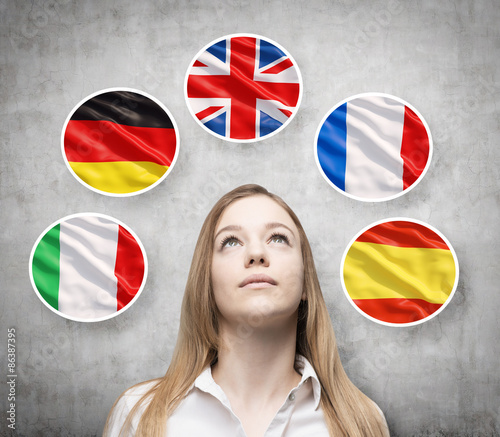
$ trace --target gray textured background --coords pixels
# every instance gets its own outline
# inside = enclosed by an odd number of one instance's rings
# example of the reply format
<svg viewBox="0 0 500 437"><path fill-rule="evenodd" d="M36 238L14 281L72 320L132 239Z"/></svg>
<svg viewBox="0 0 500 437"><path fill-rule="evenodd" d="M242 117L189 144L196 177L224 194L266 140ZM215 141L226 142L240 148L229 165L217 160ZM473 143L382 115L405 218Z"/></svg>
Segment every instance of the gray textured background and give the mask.
<svg viewBox="0 0 500 437"><path fill-rule="evenodd" d="M320 279L340 345L342 359L351 379L380 405L386 415L393 436L500 435L498 226L499 222L499 179L500 9L497 1L295 1L164 1L143 3L132 1L0 1L1 173L1 207L0 374L5 376L7 327L17 328L17 436L99 436L108 411L116 397L131 384L165 373L176 338L182 294L195 242L203 220L214 201L231 188L254 181L283 196L299 215L312 243ZM344 248L358 231L375 220L402 215L422 220L438 228L454 245L460 264L460 282L453 301L439 316L419 326L403 329L380 326L360 316L345 299L339 281L339 266ZM28 258L35 240L48 225L68 214L88 211L108 214L128 224L141 238L149 257L149 277L142 295L130 310L111 320L90 325L66 320L47 310L32 290L28 273ZM299 114L281 133L253 145L239 145L218 140L200 128L188 113L183 94L184 75L192 58L205 44L223 35L248 31L271 38L289 50L301 68L305 90ZM313 144L318 123L333 105L351 95L369 91L385 92L405 99L424 115L434 137L434 157L427 175L413 191L387 203L362 203L343 197L324 181L314 163ZM97 90L119 86L131 87L151 93L168 107L178 124L182 143L178 161L169 177L153 190L131 198L110 198L90 191L77 182L65 167L60 150L60 135L65 118L80 100ZM0 375L1 433L6 431L6 384Z"/></svg>

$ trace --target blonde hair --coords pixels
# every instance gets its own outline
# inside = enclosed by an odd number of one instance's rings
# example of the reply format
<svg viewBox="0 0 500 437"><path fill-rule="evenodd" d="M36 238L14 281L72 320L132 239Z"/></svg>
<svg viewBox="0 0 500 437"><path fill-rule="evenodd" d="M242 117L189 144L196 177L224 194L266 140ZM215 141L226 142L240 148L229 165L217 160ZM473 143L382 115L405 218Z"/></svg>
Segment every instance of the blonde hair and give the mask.
<svg viewBox="0 0 500 437"><path fill-rule="evenodd" d="M205 368L216 361L219 347L218 322L218 311L215 303L211 282L211 263L213 252L213 240L217 224L225 209L236 200L250 196L263 195L270 197L287 211L299 231L304 269L304 288L307 298L299 307L297 330L296 353L302 355L309 361L316 372L321 385L321 406L330 435L363 436L386 436L387 431L376 405L351 382L342 367L331 322L321 290L315 267L311 249L304 230L295 214L283 200L259 185L250 184L241 186L224 195L214 206L206 218L199 235L186 285L181 314L179 333L171 363L164 377L159 379L140 399L132 409L121 429L120 436L128 434L133 416L144 408L136 432L138 437L165 436L167 419L175 410L195 380ZM108 435L108 425L117 400L113 406L105 426L104 435Z"/></svg>

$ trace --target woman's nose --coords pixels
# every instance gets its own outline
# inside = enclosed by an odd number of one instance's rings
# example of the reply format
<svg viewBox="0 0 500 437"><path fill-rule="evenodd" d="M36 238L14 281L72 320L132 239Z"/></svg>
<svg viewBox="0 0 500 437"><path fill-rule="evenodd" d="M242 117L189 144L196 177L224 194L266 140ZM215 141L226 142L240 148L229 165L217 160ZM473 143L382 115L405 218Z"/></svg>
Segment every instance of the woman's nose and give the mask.
<svg viewBox="0 0 500 437"><path fill-rule="evenodd" d="M255 266L262 266L266 267L269 266L269 258L266 252L265 248L259 245L254 245L256 246L249 247L246 257L246 267Z"/></svg>

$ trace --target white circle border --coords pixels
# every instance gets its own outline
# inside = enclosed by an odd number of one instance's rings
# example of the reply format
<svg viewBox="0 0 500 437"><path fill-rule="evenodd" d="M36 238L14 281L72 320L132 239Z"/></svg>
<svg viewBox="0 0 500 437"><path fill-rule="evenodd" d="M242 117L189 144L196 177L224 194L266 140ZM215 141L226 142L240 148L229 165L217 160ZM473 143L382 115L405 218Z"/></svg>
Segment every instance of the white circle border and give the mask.
<svg viewBox="0 0 500 437"><path fill-rule="evenodd" d="M147 280L148 272L148 261L145 249L141 241L133 230L122 222L113 217L99 213L87 212L85 213L77 213L66 216L56 221L47 227L40 235L35 242L30 254L29 263L29 274L31 284L36 294L43 304L53 312L58 315L66 319L79 322L86 322L90 323L104 321L115 317L124 312L133 305L143 291ZM144 260L144 273L141 285L132 300L124 307L118 311L109 315L92 319L87 319L70 316L52 307L43 297L36 286L34 281L32 265L35 251L38 245L47 232L57 225L68 220L79 217L86 217L88 216L99 217L108 220L121 226L125 229L132 235L139 246Z"/></svg>
<svg viewBox="0 0 500 437"><path fill-rule="evenodd" d="M141 194L150 190L158 185L170 174L173 169L178 157L180 145L180 138L178 128L174 118L166 106L159 100L153 96L145 92L133 88L125 87L114 87L100 90L93 93L84 98L71 110L64 123L61 134L61 151L66 167L77 181L87 188L97 193L112 197L129 197ZM68 160L65 152L64 141L65 132L68 124L72 116L80 106L89 100L99 95L109 92L116 92L119 91L124 91L138 94L150 99L160 106L163 111L168 115L172 123L176 137L176 150L170 166L164 174L154 183L140 190L128 193L113 193L100 190L87 183L80 178L71 167Z"/></svg>
<svg viewBox="0 0 500 437"><path fill-rule="evenodd" d="M223 36L205 45L193 58L189 64L185 77L184 84L184 94L186 105L190 113L196 122L206 131L217 138L234 143L255 143L270 138L278 133L288 125L299 111L302 100L304 87L301 73L298 64L290 53L282 46L271 39L260 35L249 33L236 33ZM264 40L276 46L290 58L297 72L299 83L299 95L295 109L292 114L285 123L277 129L270 133L262 137L249 139L234 139L230 137L229 138L216 133L204 125L196 116L189 102L189 99L187 93L187 86L189 75L194 63L202 53L212 46L223 40L234 38L235 37L249 37Z"/></svg>
<svg viewBox="0 0 500 437"><path fill-rule="evenodd" d="M427 172L432 160L433 152L433 141L430 129L425 119L415 107L404 100L391 94L376 92L367 92L351 96L341 101L332 107L326 114L321 121L316 131L314 146L314 155L315 161L320 173L330 186L332 186L335 190L352 199L364 202L382 202L392 200L407 193L419 184ZM378 198L366 198L357 196L346 192L342 190L331 181L324 172L318 157L317 146L320 131L324 123L331 114L343 104L355 99L368 96L377 96L389 98L397 101L409 107L419 118L426 130L429 141L429 152L427 161L424 169L415 182L406 189L394 195Z"/></svg>
<svg viewBox="0 0 500 437"><path fill-rule="evenodd" d="M447 238L438 230L432 226L420 220L404 217L391 217L374 222L364 228L353 237L347 246L343 254L340 266L340 276L342 288L346 297L352 306L362 315L368 319L382 325L393 327L406 327L418 325L428 321L442 312L451 301L458 285L459 277L459 264L455 251ZM393 323L382 321L367 314L358 307L350 296L347 290L344 279L344 266L346 257L348 252L358 237L368 230L382 223L392 222L395 221L405 221L415 223L425 227L436 233L447 245L453 257L456 271L455 274L455 280L451 291L445 303L442 304L440 308L425 318L413 322L403 323Z"/></svg>

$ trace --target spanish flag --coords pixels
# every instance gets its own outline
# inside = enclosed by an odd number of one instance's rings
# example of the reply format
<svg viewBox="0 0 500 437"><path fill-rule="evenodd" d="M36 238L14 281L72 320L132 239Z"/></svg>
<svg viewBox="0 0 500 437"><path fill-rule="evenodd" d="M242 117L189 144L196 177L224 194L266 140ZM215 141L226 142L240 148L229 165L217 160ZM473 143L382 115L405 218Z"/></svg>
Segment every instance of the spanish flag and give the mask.
<svg viewBox="0 0 500 437"><path fill-rule="evenodd" d="M176 155L178 138L174 124L168 113L158 103L146 96L132 91L108 91L92 97L79 106L69 118L64 131L64 154L69 166L80 181L96 190L105 194L118 195L136 194L161 182L172 164Z"/></svg>
<svg viewBox="0 0 500 437"><path fill-rule="evenodd" d="M411 221L398 220L384 222L370 228L357 237L348 249L343 262L343 282L348 295L357 308L373 319L390 324L412 324L424 320L434 314L451 299L458 280L458 265L451 248L443 238L427 226Z"/></svg>

